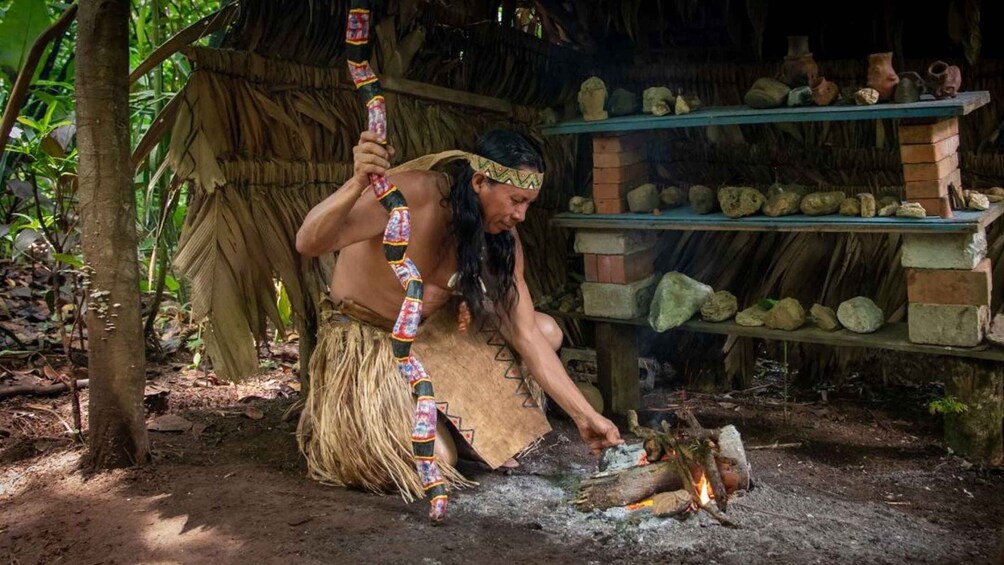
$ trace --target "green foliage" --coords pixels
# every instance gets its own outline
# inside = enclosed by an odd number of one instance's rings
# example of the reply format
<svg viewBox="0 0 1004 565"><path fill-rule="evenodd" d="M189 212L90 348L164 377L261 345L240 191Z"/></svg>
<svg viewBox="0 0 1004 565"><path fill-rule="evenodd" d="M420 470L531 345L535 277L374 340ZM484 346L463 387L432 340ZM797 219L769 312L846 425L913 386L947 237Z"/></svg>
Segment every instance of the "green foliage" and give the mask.
<svg viewBox="0 0 1004 565"><path fill-rule="evenodd" d="M760 307L768 311L772 309L778 302L778 300L767 298L760 298L757 302Z"/></svg>
<svg viewBox="0 0 1004 565"><path fill-rule="evenodd" d="M947 396L929 402L928 407L929 412L933 415L937 415L960 414L968 411L969 407L952 396Z"/></svg>
<svg viewBox="0 0 1004 565"><path fill-rule="evenodd" d="M15 75L21 67L35 39L50 25L52 21L45 3L41 0L13 0L0 22L0 70L11 76Z"/></svg>

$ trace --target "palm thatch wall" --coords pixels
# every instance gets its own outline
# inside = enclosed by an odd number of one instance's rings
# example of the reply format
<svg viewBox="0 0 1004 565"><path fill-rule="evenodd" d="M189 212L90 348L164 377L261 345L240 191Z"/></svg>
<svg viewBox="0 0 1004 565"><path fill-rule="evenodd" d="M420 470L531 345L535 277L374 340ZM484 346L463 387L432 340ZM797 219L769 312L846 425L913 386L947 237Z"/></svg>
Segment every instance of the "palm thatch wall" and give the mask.
<svg viewBox="0 0 1004 565"><path fill-rule="evenodd" d="M365 126L365 114L352 86L342 56L343 3L258 1L242 2L237 22L221 49L193 48L185 53L195 68L180 97L182 101L172 133L170 163L179 178L190 182L191 203L174 265L191 281L194 319L206 321L206 346L215 370L222 378L235 379L254 373L258 367L257 346L266 336L266 322L282 328L273 280L282 281L301 326L301 336L309 333L317 302L326 290L334 258L305 259L295 251L295 234L308 210L339 187L351 174L351 150ZM427 99L399 91L387 93L390 139L401 161L448 149L470 148L480 134L494 127L512 128L534 137L546 154L548 176L541 200L522 231L529 254L531 291L541 294L567 278L566 263L547 259L565 254L564 238L549 230L546 220L565 200L555 187L572 186L579 141L540 137L538 107L516 104L508 114ZM477 41L494 42L498 34L475 38L464 56L467 79L482 84L479 73L501 66L510 75L545 76L551 61L536 51L556 48L537 45L531 56L515 42L504 52L491 52ZM430 56L412 64L417 48L403 46L425 21L411 18L398 38L399 11L377 18L378 67L397 66L389 77L412 68L420 76L422 65L439 66L442 59ZM507 79L481 91L494 96L503 91L526 101L557 103L574 93L541 80L532 84ZM504 61L514 57L526 63L516 70Z"/></svg>

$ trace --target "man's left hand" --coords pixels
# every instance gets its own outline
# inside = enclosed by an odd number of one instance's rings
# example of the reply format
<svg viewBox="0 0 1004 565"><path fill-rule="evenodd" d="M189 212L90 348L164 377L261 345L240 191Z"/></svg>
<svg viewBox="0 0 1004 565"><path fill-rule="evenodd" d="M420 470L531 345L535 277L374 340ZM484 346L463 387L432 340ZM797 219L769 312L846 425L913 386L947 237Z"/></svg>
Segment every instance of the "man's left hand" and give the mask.
<svg viewBox="0 0 1004 565"><path fill-rule="evenodd" d="M620 436L619 430L611 421L595 412L592 417L577 423L578 430L583 440L590 448L594 455L599 455L603 449L624 443Z"/></svg>

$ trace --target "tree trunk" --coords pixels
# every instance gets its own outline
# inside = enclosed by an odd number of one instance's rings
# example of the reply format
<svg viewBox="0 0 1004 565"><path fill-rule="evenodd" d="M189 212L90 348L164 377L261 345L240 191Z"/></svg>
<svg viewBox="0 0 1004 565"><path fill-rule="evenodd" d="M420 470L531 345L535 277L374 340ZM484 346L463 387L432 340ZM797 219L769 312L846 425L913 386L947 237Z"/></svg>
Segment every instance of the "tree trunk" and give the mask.
<svg viewBox="0 0 1004 565"><path fill-rule="evenodd" d="M80 4L77 37L76 78L79 163L79 190L85 270L89 277L87 317L90 379L88 467L97 469L142 464L149 462L149 446L144 422L143 393L145 381L144 352L139 295L135 194L132 184L128 96L128 44L129 0L88 0Z"/></svg>

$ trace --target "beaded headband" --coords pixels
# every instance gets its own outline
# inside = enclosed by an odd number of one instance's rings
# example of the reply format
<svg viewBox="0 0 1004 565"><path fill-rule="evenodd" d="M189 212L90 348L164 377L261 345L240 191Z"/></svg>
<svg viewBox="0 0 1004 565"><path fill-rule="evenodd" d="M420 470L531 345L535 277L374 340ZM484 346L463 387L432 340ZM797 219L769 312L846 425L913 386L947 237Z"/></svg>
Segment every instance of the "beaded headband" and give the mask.
<svg viewBox="0 0 1004 565"><path fill-rule="evenodd" d="M479 155L468 153L466 157L472 168L477 172L481 172L495 182L507 184L526 190L539 190L543 182L543 173L526 171L511 168Z"/></svg>

